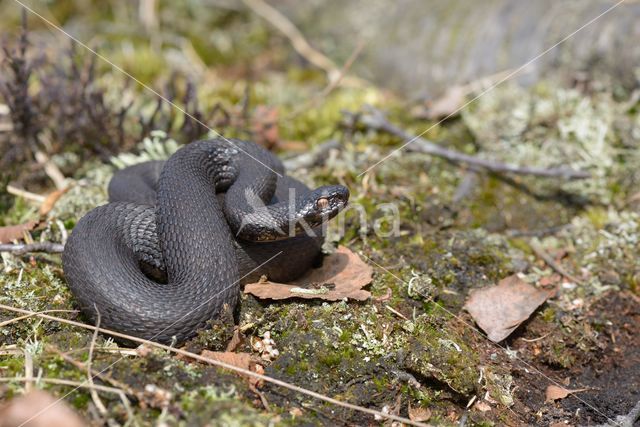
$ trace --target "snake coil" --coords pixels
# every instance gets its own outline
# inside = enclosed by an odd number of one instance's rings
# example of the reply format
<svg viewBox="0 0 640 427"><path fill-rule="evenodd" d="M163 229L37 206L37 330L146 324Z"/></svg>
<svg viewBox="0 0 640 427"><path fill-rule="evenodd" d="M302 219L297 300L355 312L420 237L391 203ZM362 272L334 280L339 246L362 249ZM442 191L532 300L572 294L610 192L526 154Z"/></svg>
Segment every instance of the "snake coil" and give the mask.
<svg viewBox="0 0 640 427"><path fill-rule="evenodd" d="M292 279L306 271L320 252L322 235L301 234L308 230L316 231L323 222L337 214L347 203L349 192L343 185L327 186L312 190L292 178L282 175L282 164L275 156L253 143L237 140L212 139L194 142L181 148L166 162L149 162L125 169L116 174L109 185L110 202L91 211L78 222L67 243L63 255L63 269L71 290L85 314L94 322L98 311L103 327L147 339L165 343L179 343L191 337L209 320L219 315L225 304L233 308L237 301L240 284L256 279L264 274L275 280L283 281Z"/></svg>

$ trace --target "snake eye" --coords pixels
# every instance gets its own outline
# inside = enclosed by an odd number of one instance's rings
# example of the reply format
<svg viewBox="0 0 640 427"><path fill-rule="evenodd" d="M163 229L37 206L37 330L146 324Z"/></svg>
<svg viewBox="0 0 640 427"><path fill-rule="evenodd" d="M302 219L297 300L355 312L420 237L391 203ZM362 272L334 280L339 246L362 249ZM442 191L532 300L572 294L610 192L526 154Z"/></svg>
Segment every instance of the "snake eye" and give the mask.
<svg viewBox="0 0 640 427"><path fill-rule="evenodd" d="M323 210L329 206L329 201L325 198L321 198L317 200L316 204L318 208L319 209Z"/></svg>

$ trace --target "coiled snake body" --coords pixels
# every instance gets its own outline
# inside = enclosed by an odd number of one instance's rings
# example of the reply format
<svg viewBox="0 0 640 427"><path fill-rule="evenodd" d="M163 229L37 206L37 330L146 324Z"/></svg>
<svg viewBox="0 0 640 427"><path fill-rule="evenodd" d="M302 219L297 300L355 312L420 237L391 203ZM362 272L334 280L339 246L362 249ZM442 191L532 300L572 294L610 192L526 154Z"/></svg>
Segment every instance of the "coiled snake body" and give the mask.
<svg viewBox="0 0 640 427"><path fill-rule="evenodd" d="M299 235L310 228L316 231L323 222L337 214L347 203L349 192L344 186L327 186L312 190L289 177L276 175L284 169L276 157L254 144L246 141L214 139L194 142L180 149L166 162L151 162L128 168L115 175L109 189L111 202L92 210L79 221L65 246L63 268L70 287L84 313L94 322L98 310L103 327L159 342L180 342L192 336L209 320L216 317L225 304L235 307L240 284L255 280L265 273L271 280L284 281L297 277L309 268L318 254L322 236ZM298 235L289 238L290 230Z"/></svg>

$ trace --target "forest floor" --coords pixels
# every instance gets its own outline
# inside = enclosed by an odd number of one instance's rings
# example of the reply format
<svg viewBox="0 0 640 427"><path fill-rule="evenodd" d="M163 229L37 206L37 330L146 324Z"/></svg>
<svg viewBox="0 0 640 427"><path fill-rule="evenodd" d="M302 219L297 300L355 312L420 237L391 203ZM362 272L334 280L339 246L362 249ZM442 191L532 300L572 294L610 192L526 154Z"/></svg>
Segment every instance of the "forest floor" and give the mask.
<svg viewBox="0 0 640 427"><path fill-rule="evenodd" d="M640 398L640 97L605 80L566 82L549 78L525 88L507 82L441 123L437 121L462 104L460 99L444 97L437 115L422 102L408 100L359 80L327 87L325 75L297 64L278 69L285 42L261 57L263 68L247 73L245 52L235 61L222 55L215 60L228 62L190 86L190 79L154 75L157 56L142 50L152 71L131 65L126 70L173 85L176 103L226 135L257 140L293 164L290 174L313 186L340 183L350 188L352 206L328 229L327 252L344 245L373 269L366 301L309 299L267 300L243 294L234 317L215 322L181 348L193 354L227 356L222 360L331 398L419 422L437 425L588 425L612 423L632 410ZM1 252L0 304L25 311L0 310L0 398L5 402L39 387L62 399L92 425L130 425L363 425L393 422L265 381L257 381L162 348L126 346L86 328L23 312L41 313L86 324L66 284L59 254ZM103 112L105 135L125 134L114 148L64 114L42 110L35 139L49 159L3 176L0 200L0 227L27 224L15 238L61 244L85 212L107 201L106 184L116 168L147 159L167 157L190 136L207 134L196 122L157 104L153 95L123 84L128 79L104 63L90 73L81 64L78 76L109 105L131 99L124 126L117 122L118 108ZM464 307L472 291L492 287L509 276L551 295L506 338L493 343ZM406 148L386 158L406 140L379 129L380 111L398 128L429 141L480 160L549 169L569 167L589 173L586 179L494 172ZM36 107L40 99L75 87L66 61L66 77L55 80L43 70L31 77L52 83L29 91ZM57 191L49 163L65 177L54 198L31 198ZM11 139L13 115L0 111L0 123L10 123L0 136ZM77 105L76 120L82 113L88 92L66 100ZM235 19L252 29L251 36L270 40L255 23ZM334 142L309 163L302 156L329 142ZM87 361L95 374L97 398L87 382ZM59 124L65 120L84 131L75 134ZM7 184L27 191L20 196L6 191Z"/></svg>

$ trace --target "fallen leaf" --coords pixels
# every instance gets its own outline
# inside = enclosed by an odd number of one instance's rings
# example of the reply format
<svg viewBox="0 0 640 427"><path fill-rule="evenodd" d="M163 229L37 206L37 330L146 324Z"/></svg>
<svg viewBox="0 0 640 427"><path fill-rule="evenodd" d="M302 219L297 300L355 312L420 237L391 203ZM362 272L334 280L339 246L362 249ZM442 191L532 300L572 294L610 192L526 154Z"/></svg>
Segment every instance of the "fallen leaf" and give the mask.
<svg viewBox="0 0 640 427"><path fill-rule="evenodd" d="M392 292L391 288L387 287L385 294L381 296L375 298L375 301L380 302L385 302L391 299L392 295L393 295Z"/></svg>
<svg viewBox="0 0 640 427"><path fill-rule="evenodd" d="M540 290L528 284L516 276L512 275L501 280L498 285L472 291L464 307L471 315L480 328L486 332L489 339L496 343L505 339L542 304L556 292L552 290Z"/></svg>
<svg viewBox="0 0 640 427"><path fill-rule="evenodd" d="M545 402L551 402L557 400L563 399L574 393L582 392L588 390L587 388L575 389L569 389L562 387L554 385L549 385L546 390L546 398Z"/></svg>
<svg viewBox="0 0 640 427"><path fill-rule="evenodd" d="M487 402L479 401L474 404L474 408L482 412L486 412L491 410L491 407Z"/></svg>
<svg viewBox="0 0 640 427"><path fill-rule="evenodd" d="M47 215L53 208L62 195L66 192L68 188L57 190L47 195L44 201L39 209L39 215L43 216Z"/></svg>
<svg viewBox="0 0 640 427"><path fill-rule="evenodd" d="M428 421L431 417L432 414L429 408L419 407L413 408L409 404L408 411L409 419L413 421L420 422Z"/></svg>
<svg viewBox="0 0 640 427"><path fill-rule="evenodd" d="M261 374L265 373L260 363L260 359L249 353L221 352L216 351L202 350L201 356L234 366L240 368ZM252 376L244 375L241 373L238 374L246 377L250 385L257 387L262 386L262 380Z"/></svg>
<svg viewBox="0 0 640 427"><path fill-rule="evenodd" d="M14 398L9 401L0 408L0 427L16 427L26 425L30 427L82 427L88 424L63 401L60 401L50 394L44 391L37 390L25 395Z"/></svg>
<svg viewBox="0 0 640 427"><path fill-rule="evenodd" d="M243 341L243 337L242 333L238 327L237 326L234 330L233 335L230 341L229 341L225 350L228 352L232 352L236 350Z"/></svg>
<svg viewBox="0 0 640 427"><path fill-rule="evenodd" d="M297 407L293 407L289 412L290 415L295 418L303 415L303 411L299 408Z"/></svg>
<svg viewBox="0 0 640 427"><path fill-rule="evenodd" d="M543 277L539 280L538 284L543 287L548 287L555 286L562 281L562 276L558 274L555 273L551 275Z"/></svg>
<svg viewBox="0 0 640 427"><path fill-rule="evenodd" d="M415 114L418 118L424 118L430 120L437 120L456 114L461 107L463 106L469 91L468 87L462 86L454 86L446 90L446 91L441 97L430 102L426 105L426 109L421 110Z"/></svg>
<svg viewBox="0 0 640 427"><path fill-rule="evenodd" d="M37 225L39 221L32 220L22 224L7 226L0 227L0 243L9 243L15 240L23 239L24 233L33 230Z"/></svg>
<svg viewBox="0 0 640 427"><path fill-rule="evenodd" d="M359 256L341 245L336 252L326 257L321 267L311 270L302 277L288 284L283 284L267 281L248 284L244 287L244 292L262 299L270 299L279 300L291 298L318 299L329 301L337 301L346 298L362 301L370 298L371 292L361 289L372 281L372 268L361 260Z"/></svg>

